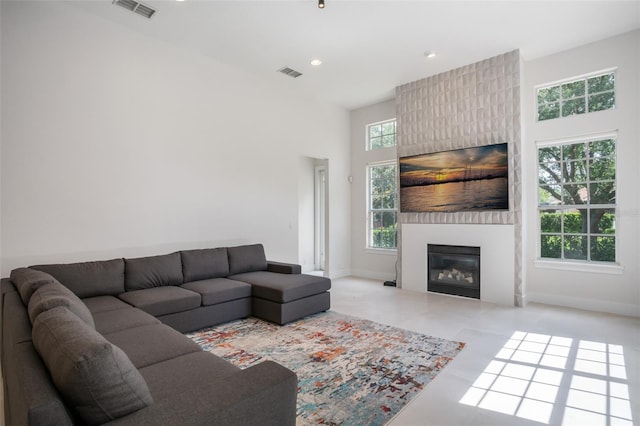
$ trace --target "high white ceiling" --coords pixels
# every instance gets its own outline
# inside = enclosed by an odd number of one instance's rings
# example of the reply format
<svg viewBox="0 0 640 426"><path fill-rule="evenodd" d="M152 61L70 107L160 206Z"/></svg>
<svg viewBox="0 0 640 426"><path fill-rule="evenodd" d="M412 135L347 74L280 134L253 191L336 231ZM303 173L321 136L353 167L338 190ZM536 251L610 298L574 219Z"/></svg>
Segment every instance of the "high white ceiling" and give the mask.
<svg viewBox="0 0 640 426"><path fill-rule="evenodd" d="M517 49L526 61L640 28L640 0L558 1L472 1L326 0L326 9L318 9L317 0L257 1L186 0L182 2L149 0L143 2L157 10L156 16L148 20L112 4L110 0L68 2L92 13L117 22L128 28L207 55L219 61L271 80L277 85L289 86L305 94L352 109L391 98L396 86ZM275 72L286 65L304 74L295 79ZM311 58L320 58L324 63L317 68L310 65ZM424 51L436 51L438 56L430 60L424 56Z"/></svg>

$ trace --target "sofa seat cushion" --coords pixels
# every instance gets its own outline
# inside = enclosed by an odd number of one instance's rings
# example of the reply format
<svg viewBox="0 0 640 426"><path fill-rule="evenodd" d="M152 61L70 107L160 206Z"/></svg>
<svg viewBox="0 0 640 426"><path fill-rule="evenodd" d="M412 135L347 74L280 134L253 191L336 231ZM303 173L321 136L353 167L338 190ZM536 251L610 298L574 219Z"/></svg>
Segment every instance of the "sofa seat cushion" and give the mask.
<svg viewBox="0 0 640 426"><path fill-rule="evenodd" d="M131 308L132 306L119 299L115 296L98 296L96 297L82 298L83 303L85 304L92 314L114 310L126 308Z"/></svg>
<svg viewBox="0 0 640 426"><path fill-rule="evenodd" d="M201 351L200 347L190 339L168 326L163 324L152 324L128 329L103 335L107 340L122 349L136 367L141 368L181 356L187 354Z"/></svg>
<svg viewBox="0 0 640 426"><path fill-rule="evenodd" d="M145 367L139 370L147 382L156 402L175 397L176 393L184 392L193 388L194 384L202 381L213 382L237 373L241 369L209 352L199 351L177 357Z"/></svg>
<svg viewBox="0 0 640 426"><path fill-rule="evenodd" d="M130 306L121 309L98 312L93 315L95 323L96 330L104 335L131 328L153 324L161 324L160 320L149 314L139 309Z"/></svg>
<svg viewBox="0 0 640 426"><path fill-rule="evenodd" d="M216 367L220 364L204 365L198 359L196 366L204 370L199 379L191 383L178 377L181 370L171 371L167 368L153 368L153 377L147 368L141 369L149 380L155 403L151 406L125 417L108 423L112 426L184 426L210 426L214 425L235 426L280 426L296 424L297 378L294 372L272 361L268 361L228 374L225 370L221 379ZM172 379L176 380L175 391L170 393L173 388ZM195 371L184 372L188 378ZM174 364L176 368L185 364ZM156 400L156 390L160 392ZM165 381L161 375L167 375Z"/></svg>
<svg viewBox="0 0 640 426"><path fill-rule="evenodd" d="M113 260L84 262L67 264L34 265L30 267L50 274L68 288L81 298L105 295L116 295L124 291L124 261L121 259L111 259Z"/></svg>
<svg viewBox="0 0 640 426"><path fill-rule="evenodd" d="M330 290L331 285L331 281L327 278L303 274L283 274L264 271L247 273L230 276L230 278L248 283L252 285L252 296L280 303L285 303L324 292Z"/></svg>
<svg viewBox="0 0 640 426"><path fill-rule="evenodd" d="M29 301L28 308L28 312L32 325L38 316L44 312L60 306L64 306L70 311L77 316L92 328L96 327L91 313L84 303L70 290L58 282L54 282L42 286L35 291Z"/></svg>
<svg viewBox="0 0 640 426"><path fill-rule="evenodd" d="M268 267L263 245L261 244L254 244L232 247L228 247L227 250L229 265L229 273L232 275L257 271L266 271Z"/></svg>
<svg viewBox="0 0 640 426"><path fill-rule="evenodd" d="M200 249L181 251L183 277L185 282L198 281L213 278L227 277L229 273L228 257L226 248L213 248L211 249Z"/></svg>
<svg viewBox="0 0 640 426"><path fill-rule="evenodd" d="M10 275L10 279L14 284L19 293L24 305L28 305L30 299L34 292L40 287L46 284L52 283L56 280L52 276L44 272L29 268L18 268L11 271Z"/></svg>
<svg viewBox="0 0 640 426"><path fill-rule="evenodd" d="M153 401L145 380L127 357L122 350L105 340L105 338L64 307L58 307L42 313L37 317L33 329L33 344L44 361L56 387L64 396L84 423L91 425L100 424L127 415L150 405Z"/></svg>
<svg viewBox="0 0 640 426"><path fill-rule="evenodd" d="M184 284L181 287L200 294L202 298L202 305L206 306L243 298L251 297L251 285L243 282L224 278L215 278L204 280L196 281Z"/></svg>
<svg viewBox="0 0 640 426"><path fill-rule="evenodd" d="M125 290L130 291L161 286L175 285L179 285L183 283L181 254L176 252L171 254L147 257L128 259L124 259L125 265Z"/></svg>
<svg viewBox="0 0 640 426"><path fill-rule="evenodd" d="M150 314L156 316L177 313L197 308L201 306L201 298L200 294L177 286L165 286L161 287L150 288L142 290L130 291L123 293L118 296L121 300Z"/></svg>

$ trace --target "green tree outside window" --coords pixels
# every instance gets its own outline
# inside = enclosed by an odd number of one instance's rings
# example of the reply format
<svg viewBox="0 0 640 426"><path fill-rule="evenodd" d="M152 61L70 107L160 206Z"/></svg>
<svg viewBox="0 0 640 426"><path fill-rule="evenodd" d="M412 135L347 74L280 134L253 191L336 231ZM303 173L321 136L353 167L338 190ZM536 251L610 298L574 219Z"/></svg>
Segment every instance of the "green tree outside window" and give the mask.
<svg viewBox="0 0 640 426"><path fill-rule="evenodd" d="M608 73L591 77L578 79L555 85L537 89L538 122L546 120L611 109L615 107L615 72Z"/></svg>
<svg viewBox="0 0 640 426"><path fill-rule="evenodd" d="M616 141L613 137L583 142L542 147L538 149L539 221L540 223L540 257L550 259L607 262L616 262L616 162L615 155Z"/></svg>
<svg viewBox="0 0 640 426"><path fill-rule="evenodd" d="M368 247L373 248L393 249L397 248L397 168L395 163L391 164L385 164L368 166L369 198L369 226Z"/></svg>
<svg viewBox="0 0 640 426"><path fill-rule="evenodd" d="M372 150L392 147L396 146L396 119L385 121L368 125L367 128L367 150Z"/></svg>

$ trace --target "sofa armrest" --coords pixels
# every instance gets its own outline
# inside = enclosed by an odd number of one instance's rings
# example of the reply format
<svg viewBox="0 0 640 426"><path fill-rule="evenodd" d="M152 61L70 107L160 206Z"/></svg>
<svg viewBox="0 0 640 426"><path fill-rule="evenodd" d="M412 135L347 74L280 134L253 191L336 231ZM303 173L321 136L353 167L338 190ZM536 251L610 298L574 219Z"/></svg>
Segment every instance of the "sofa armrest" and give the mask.
<svg viewBox="0 0 640 426"><path fill-rule="evenodd" d="M16 292L17 290L15 286L10 280L9 278L2 278L0 281L1 294L3 295L6 293L12 292Z"/></svg>
<svg viewBox="0 0 640 426"><path fill-rule="evenodd" d="M263 426L283 426L296 424L298 383L296 373L279 364L271 361L267 361L243 370L239 374L225 380L223 385L216 388L218 408L212 424L236 425L235 424Z"/></svg>
<svg viewBox="0 0 640 426"><path fill-rule="evenodd" d="M301 274L301 266L297 264L287 263L282 262L268 261L267 266L268 266L267 270L270 272L280 273L287 274Z"/></svg>
<svg viewBox="0 0 640 426"><path fill-rule="evenodd" d="M294 372L272 361L266 361L218 380L197 382L186 392L175 394L168 400L156 401L150 406L131 414L108 423L108 425L129 425L134 426L179 425L202 426L219 425L268 426L294 426L296 422L297 377Z"/></svg>

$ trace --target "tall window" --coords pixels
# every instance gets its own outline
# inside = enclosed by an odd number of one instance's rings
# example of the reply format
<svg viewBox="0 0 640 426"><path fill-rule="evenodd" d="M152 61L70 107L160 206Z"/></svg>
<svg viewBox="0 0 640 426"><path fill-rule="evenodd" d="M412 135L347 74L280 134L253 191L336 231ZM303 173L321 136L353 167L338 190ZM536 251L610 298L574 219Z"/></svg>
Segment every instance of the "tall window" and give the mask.
<svg viewBox="0 0 640 426"><path fill-rule="evenodd" d="M393 147L396 146L396 119L388 120L371 124L367 126L367 150L373 150L383 148Z"/></svg>
<svg viewBox="0 0 640 426"><path fill-rule="evenodd" d="M610 109L615 107L615 72L606 73L567 81L560 84L537 88L537 99L538 121L540 121L573 115Z"/></svg>
<svg viewBox="0 0 640 426"><path fill-rule="evenodd" d="M368 194L368 241L367 245L369 248L384 249L397 249L397 169L395 161L379 164L367 166Z"/></svg>
<svg viewBox="0 0 640 426"><path fill-rule="evenodd" d="M572 260L592 262L616 262L616 134L606 134L595 138L572 141L561 144L552 144L542 143L538 145L538 156L540 247L540 257L544 259Z"/></svg>

